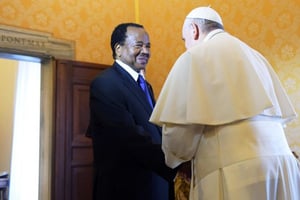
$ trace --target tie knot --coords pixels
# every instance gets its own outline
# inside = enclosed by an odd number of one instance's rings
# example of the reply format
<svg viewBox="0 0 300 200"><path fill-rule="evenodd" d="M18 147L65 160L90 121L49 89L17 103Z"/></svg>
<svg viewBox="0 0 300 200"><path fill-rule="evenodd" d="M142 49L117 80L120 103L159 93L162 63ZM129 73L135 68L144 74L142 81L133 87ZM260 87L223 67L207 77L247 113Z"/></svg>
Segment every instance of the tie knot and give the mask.
<svg viewBox="0 0 300 200"><path fill-rule="evenodd" d="M142 75L139 74L138 79L139 83L145 83L145 80Z"/></svg>
<svg viewBox="0 0 300 200"><path fill-rule="evenodd" d="M138 80L138 82L141 88L145 91L146 87L146 82L142 75L139 75Z"/></svg>
<svg viewBox="0 0 300 200"><path fill-rule="evenodd" d="M139 75L138 78L138 82L140 86L145 94L149 103L152 108L153 108L153 105L151 97L148 90L146 81L145 80L142 75Z"/></svg>

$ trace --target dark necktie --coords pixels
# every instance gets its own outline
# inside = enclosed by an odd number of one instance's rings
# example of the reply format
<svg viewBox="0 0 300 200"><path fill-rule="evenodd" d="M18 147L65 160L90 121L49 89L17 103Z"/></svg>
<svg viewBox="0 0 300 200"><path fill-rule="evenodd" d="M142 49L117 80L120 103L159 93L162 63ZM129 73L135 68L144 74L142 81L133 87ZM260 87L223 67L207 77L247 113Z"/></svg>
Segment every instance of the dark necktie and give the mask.
<svg viewBox="0 0 300 200"><path fill-rule="evenodd" d="M148 89L147 84L145 80L142 75L139 75L138 80L138 82L140 86L144 92L151 107L153 108L153 105L151 97Z"/></svg>

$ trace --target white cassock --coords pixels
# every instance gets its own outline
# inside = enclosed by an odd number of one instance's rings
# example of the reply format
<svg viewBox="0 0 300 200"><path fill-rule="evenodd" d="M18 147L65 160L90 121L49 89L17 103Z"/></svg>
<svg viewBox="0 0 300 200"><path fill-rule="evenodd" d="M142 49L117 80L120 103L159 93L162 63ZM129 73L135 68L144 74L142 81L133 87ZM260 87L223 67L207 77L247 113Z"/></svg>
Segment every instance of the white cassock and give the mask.
<svg viewBox="0 0 300 200"><path fill-rule="evenodd" d="M189 49L179 57L169 74L154 108L150 121L163 127L163 148L167 165L173 168L186 161L192 160L192 181L190 195L190 200L300 200L300 168L299 163L292 154L286 139L283 126L289 121L295 118L296 114L277 76L268 62L262 55L238 39L221 30L215 30L207 36L206 41Z"/></svg>

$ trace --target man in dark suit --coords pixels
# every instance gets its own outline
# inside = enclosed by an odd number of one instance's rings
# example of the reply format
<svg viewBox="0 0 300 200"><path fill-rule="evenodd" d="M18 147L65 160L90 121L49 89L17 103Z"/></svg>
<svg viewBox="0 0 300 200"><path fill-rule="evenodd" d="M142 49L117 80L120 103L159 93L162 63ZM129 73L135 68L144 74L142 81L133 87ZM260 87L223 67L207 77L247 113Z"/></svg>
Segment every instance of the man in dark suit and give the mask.
<svg viewBox="0 0 300 200"><path fill-rule="evenodd" d="M154 101L152 87L147 82L147 87L151 97L151 106L149 103L145 94L137 82L140 72L145 70L147 64L150 57L150 44L149 37L142 25L131 23L125 23L117 26L113 32L111 38L111 46L113 54L114 62L112 66L102 73L92 82L90 90L90 110L91 114L90 123L90 131L93 142L95 169L94 192L94 200L164 200L173 199L173 187L172 183L176 172L165 165L164 156L161 147L161 129L148 121L151 114Z"/></svg>

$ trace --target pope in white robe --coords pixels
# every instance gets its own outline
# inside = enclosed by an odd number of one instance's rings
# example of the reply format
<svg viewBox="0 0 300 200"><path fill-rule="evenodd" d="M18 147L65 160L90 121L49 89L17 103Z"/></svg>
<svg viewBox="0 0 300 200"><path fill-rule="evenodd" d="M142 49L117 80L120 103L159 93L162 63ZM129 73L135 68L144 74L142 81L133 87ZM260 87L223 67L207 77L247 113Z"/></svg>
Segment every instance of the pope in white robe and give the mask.
<svg viewBox="0 0 300 200"><path fill-rule="evenodd" d="M295 118L296 114L290 101L277 76L268 62L260 53L235 37L224 31L222 20L216 11L208 7L201 7L193 10L187 15L183 27L183 36L187 49L177 60L171 70L165 82L157 101L150 121L163 127L163 148L167 165L174 168L187 161L192 161L192 179L189 200L300 200L300 168L299 163L293 155L287 142L284 131L285 124Z"/></svg>

